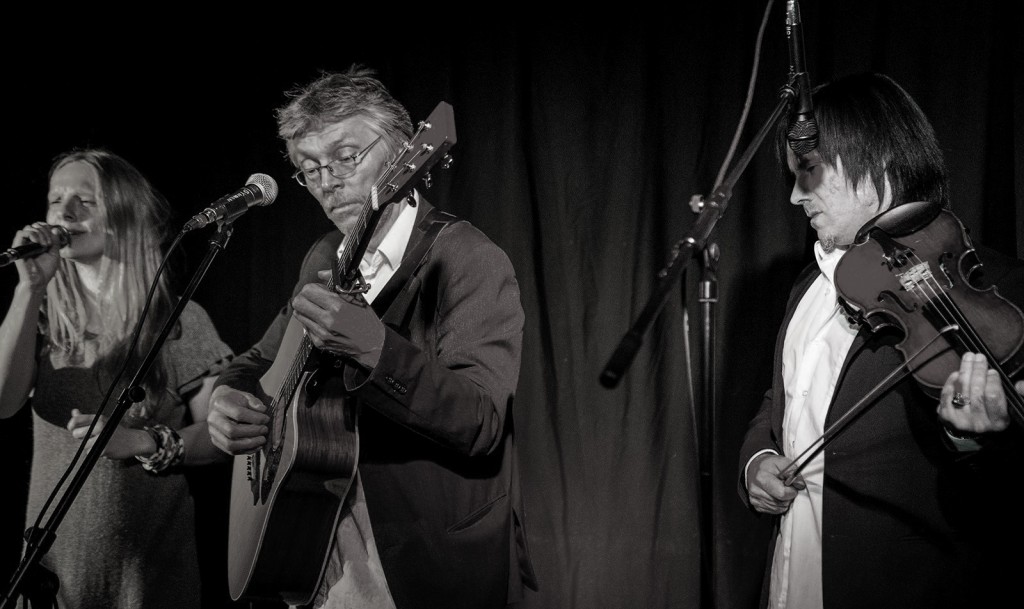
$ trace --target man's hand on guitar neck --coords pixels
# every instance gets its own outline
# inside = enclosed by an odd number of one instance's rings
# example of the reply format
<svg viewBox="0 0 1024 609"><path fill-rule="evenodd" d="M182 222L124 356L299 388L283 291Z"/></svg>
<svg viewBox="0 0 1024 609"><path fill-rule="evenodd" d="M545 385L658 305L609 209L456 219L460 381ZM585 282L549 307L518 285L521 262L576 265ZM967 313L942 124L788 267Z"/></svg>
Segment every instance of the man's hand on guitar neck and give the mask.
<svg viewBox="0 0 1024 609"><path fill-rule="evenodd" d="M350 359L369 370L373 369L379 361L385 338L385 327L361 294L339 294L318 283L311 283L304 286L292 302L295 318L301 323L314 346L328 353ZM331 271L320 271L321 279L329 279Z"/></svg>
<svg viewBox="0 0 1024 609"><path fill-rule="evenodd" d="M216 447L229 454L233 455L250 453L266 443L267 438L269 418L266 413L266 406L257 398L249 393L236 390L226 386L217 386L210 397L210 411L207 419L211 440Z"/></svg>

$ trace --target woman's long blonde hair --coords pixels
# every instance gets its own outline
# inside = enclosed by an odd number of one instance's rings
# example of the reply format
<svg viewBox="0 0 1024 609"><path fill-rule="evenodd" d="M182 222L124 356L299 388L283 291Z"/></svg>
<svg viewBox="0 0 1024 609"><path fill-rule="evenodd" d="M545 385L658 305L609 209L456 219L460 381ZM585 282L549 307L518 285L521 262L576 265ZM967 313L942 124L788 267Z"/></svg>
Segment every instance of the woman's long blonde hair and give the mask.
<svg viewBox="0 0 1024 609"><path fill-rule="evenodd" d="M167 201L136 168L119 156L106 150L93 148L70 151L57 157L50 169L49 178L58 170L70 163L83 162L95 168L99 180L97 197L105 210L107 236L100 271L98 315L101 329L99 335L88 335L84 287L73 262L62 258L53 280L48 284L43 331L46 335L55 361L73 365L83 360L87 346L91 342L96 351L96 370L102 380L109 380L122 364L133 332L144 308L147 294L163 258L163 249L170 212ZM133 359L139 363L161 330L168 311L172 308L169 279L164 272L160 277ZM157 403L166 383L166 374L159 357L143 385L148 397L133 414L147 418L153 412L141 405Z"/></svg>

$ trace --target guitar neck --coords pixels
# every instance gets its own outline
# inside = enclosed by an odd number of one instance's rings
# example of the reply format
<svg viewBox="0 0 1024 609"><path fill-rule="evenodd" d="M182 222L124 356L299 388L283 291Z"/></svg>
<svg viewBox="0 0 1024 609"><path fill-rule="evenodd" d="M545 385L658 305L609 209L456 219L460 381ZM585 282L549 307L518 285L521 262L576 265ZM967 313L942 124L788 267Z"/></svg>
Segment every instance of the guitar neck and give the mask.
<svg viewBox="0 0 1024 609"><path fill-rule="evenodd" d="M375 184L361 210L358 219L351 232L352 237L347 241L339 256L336 275L342 288L346 290L351 289L356 282L358 267L364 253L378 224L384 208L380 206L377 194L379 185ZM333 289L335 285L335 274L333 274L327 285L328 289Z"/></svg>

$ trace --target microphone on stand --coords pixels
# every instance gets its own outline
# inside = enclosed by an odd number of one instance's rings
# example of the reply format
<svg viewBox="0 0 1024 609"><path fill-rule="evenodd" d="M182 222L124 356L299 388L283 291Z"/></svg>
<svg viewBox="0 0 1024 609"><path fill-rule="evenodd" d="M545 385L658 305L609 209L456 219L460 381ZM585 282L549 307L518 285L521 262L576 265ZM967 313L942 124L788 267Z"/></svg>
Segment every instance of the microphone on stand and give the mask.
<svg viewBox="0 0 1024 609"><path fill-rule="evenodd" d="M251 175L248 179L245 186L235 192L220 198L213 204L198 214L194 215L185 225L182 232L186 232L203 227L213 222L232 221L244 213L252 206L265 206L274 202L278 193L278 186L275 180L269 175L260 173Z"/></svg>
<svg viewBox="0 0 1024 609"><path fill-rule="evenodd" d="M34 258L50 250L52 246L47 246L42 244L33 242L9 248L6 251L0 252L0 267L8 265L17 260L27 258ZM50 227L55 234L58 240L58 249L68 246L71 242L71 235L65 227L57 225L51 225Z"/></svg>
<svg viewBox="0 0 1024 609"><path fill-rule="evenodd" d="M796 95L795 103L791 105L790 118L786 136L790 147L796 155L804 155L816 149L818 144L818 126L814 117L809 78L805 68L805 57L800 12L797 0L787 0L786 17L786 30L789 47L791 83L795 83Z"/></svg>

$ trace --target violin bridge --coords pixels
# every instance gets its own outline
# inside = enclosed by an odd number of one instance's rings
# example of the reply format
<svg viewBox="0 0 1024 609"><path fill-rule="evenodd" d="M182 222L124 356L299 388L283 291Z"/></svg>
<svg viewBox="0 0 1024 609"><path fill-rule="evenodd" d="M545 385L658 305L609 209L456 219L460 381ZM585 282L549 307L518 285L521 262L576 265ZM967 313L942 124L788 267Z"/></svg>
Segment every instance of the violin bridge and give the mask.
<svg viewBox="0 0 1024 609"><path fill-rule="evenodd" d="M933 280L933 275L929 266L927 263L922 262L911 267L905 272L896 274L903 288L908 292L915 293L921 290L921 286Z"/></svg>

